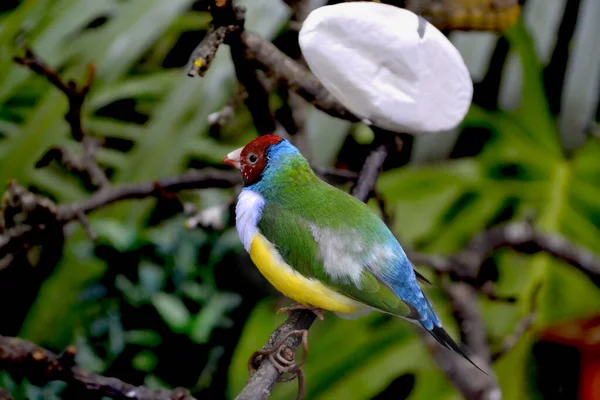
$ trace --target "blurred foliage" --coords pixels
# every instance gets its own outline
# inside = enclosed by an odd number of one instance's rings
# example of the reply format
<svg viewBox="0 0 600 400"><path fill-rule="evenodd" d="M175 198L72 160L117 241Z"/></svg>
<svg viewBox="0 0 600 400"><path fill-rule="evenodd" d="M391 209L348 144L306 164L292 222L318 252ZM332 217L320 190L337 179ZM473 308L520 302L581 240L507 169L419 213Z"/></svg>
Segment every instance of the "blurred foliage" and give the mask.
<svg viewBox="0 0 600 400"><path fill-rule="evenodd" d="M0 333L18 335L58 351L73 342L79 349L78 361L88 369L152 387L184 386L209 398L233 397L248 380L247 359L285 317L274 313L279 305L249 262L233 228L187 230L176 205L164 200L146 200L118 204L92 214L91 223L100 240L92 244L78 225L68 226L67 239L57 238L35 257L34 250L18 267L20 274L0 276L0 301L15 304L15 313ZM23 0L0 14L0 193L9 178L62 203L88 196L90 189L56 165L36 170L35 164L50 146L63 145L79 152L64 120L67 100L45 80L12 63L11 58L22 53L25 42L49 64L74 81L84 80L86 63L95 62L98 74L84 108L84 128L106 142L98 157L114 183L147 181L180 172L190 167L219 167L221 156L252 139L256 133L243 106L236 108L236 118L218 134L208 130L207 115L221 108L235 90L235 77L227 50L222 48L205 78L190 80L183 71L188 55L206 32L210 19L201 0ZM491 111L473 104L451 158L435 164L389 170L382 174L378 187L396 217L395 230L402 242L422 251L445 254L461 249L476 233L493 224L520 219L532 214L542 230L559 233L595 251L600 235L600 141L593 139L569 155L562 150L555 117L550 112L533 43L522 22L504 35L524 66L521 107L511 112ZM392 390L411 399L455 399L460 398L435 364L410 325L380 314L347 321L331 316L310 330L311 353L306 365L307 399L368 399ZM537 331L555 322L600 312L600 290L578 271L545 255L525 256L506 250L487 260L482 273L493 275L501 294L516 295L521 301L513 305L480 300L494 350L527 312L532 289L542 282L536 330L522 338L518 345L495 364L505 399L540 398L534 384L536 371L531 349ZM356 126L349 136L347 127L311 111L309 122L315 163L330 167L346 139L353 137L364 152L373 137ZM287 9L272 0L248 0L247 27L273 39L288 18ZM59 382L40 389L0 373L0 385L9 388L17 399L50 399L58 393L70 394ZM207 190L181 197L202 210L230 200L230 191ZM443 296L433 287L427 290L453 337L457 332ZM296 383L277 385L273 399L294 398ZM483 143L480 149L472 150L472 143Z"/></svg>

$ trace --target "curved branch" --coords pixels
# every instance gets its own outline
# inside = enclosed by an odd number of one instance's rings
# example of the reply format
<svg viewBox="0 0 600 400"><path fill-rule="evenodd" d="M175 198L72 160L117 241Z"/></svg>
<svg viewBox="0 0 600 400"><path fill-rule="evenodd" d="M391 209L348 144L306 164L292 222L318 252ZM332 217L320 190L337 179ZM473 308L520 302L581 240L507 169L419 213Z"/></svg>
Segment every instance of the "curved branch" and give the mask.
<svg viewBox="0 0 600 400"><path fill-rule="evenodd" d="M57 216L60 221L71 221L77 219L78 212L87 214L99 208L118 201L130 199L140 199L150 197L159 196L166 192L171 193L193 189L218 188L230 188L242 182L238 171L224 171L205 169L203 170L190 170L184 174L168 177L150 182L124 184L110 187L99 191L87 198L76 203L61 205L57 207Z"/></svg>
<svg viewBox="0 0 600 400"><path fill-rule="evenodd" d="M537 229L531 221L520 221L497 226L480 233L462 250L452 255L444 257L414 252L410 252L409 257L414 263L428 266L437 272L451 274L460 279L470 281L475 279L481 265L489 255L502 248L508 247L519 252L528 253L545 252L575 267L592 279L596 280L600 279L600 257L580 245L569 240L557 234L543 232Z"/></svg>
<svg viewBox="0 0 600 400"><path fill-rule="evenodd" d="M246 56L257 62L260 68L266 71L267 75L273 74L279 82L284 84L318 109L332 116L354 122L360 121L357 117L347 109L336 99L329 92L312 73L291 58L280 51L275 45L253 32L246 31L242 33L241 38L247 49Z"/></svg>
<svg viewBox="0 0 600 400"><path fill-rule="evenodd" d="M75 364L76 351L75 347L69 347L63 354L58 355L23 339L0 336L0 369L25 377L36 385L42 385L55 380L63 381L70 385L92 392L96 395L107 396L115 399L156 400L195 400L187 390L182 388L177 388L173 390L153 389L132 385L115 378L102 376L85 370Z"/></svg>

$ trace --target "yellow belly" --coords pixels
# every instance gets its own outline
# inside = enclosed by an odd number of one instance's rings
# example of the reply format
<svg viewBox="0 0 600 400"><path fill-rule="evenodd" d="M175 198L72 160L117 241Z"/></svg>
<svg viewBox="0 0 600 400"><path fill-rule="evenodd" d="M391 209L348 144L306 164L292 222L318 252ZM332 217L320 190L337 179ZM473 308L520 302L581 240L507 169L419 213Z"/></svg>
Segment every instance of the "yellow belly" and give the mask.
<svg viewBox="0 0 600 400"><path fill-rule="evenodd" d="M265 237L260 234L256 234L251 244L250 251L250 256L252 260L263 275L275 288L286 296L302 304L341 313L353 313L362 307L359 303L325 286L317 280L307 278L297 272L286 263L281 257L273 245Z"/></svg>

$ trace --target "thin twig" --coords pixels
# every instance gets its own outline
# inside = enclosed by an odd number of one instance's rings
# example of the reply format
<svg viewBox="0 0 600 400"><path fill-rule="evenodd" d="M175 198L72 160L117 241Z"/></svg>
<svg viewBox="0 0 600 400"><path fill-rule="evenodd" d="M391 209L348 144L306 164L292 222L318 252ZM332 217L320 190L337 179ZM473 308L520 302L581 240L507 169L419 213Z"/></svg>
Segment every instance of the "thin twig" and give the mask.
<svg viewBox="0 0 600 400"><path fill-rule="evenodd" d="M271 74L282 84L284 84L314 106L324 112L335 117L344 119L355 122L360 120L348 110L330 94L314 75L295 61L281 52L277 47L270 42L263 39L260 35L247 31L243 31L241 38L245 45L247 50L247 56L258 63L261 69L265 70L269 75Z"/></svg>
<svg viewBox="0 0 600 400"><path fill-rule="evenodd" d="M373 193L379 174L391 148L395 143L395 134L391 132L387 132L374 128L376 134L374 144L374 148L367 157L362 168L355 186L352 190L352 195L365 203L370 198Z"/></svg>
<svg viewBox="0 0 600 400"><path fill-rule="evenodd" d="M531 295L530 304L529 306L530 310L528 314L523 318L519 322L515 327L512 333L507 337L503 341L500 349L491 355L492 362L497 360L507 353L517 344L519 340L533 325L537 316L537 301L542 285L538 284L534 289Z"/></svg>
<svg viewBox="0 0 600 400"><path fill-rule="evenodd" d="M213 25L205 37L192 53L190 58L187 76L194 77L203 77L211 65L216 55L218 48L224 41L228 34L239 28L238 26L234 25L227 26L223 25L215 26Z"/></svg>
<svg viewBox="0 0 600 400"><path fill-rule="evenodd" d="M277 119L290 136L290 140L295 147L297 147L304 157L310 160L310 148L308 140L308 136L306 130L306 104L300 96L293 92L290 92L287 87L283 87L278 91L283 102L283 106L277 110L276 115Z"/></svg>
<svg viewBox="0 0 600 400"><path fill-rule="evenodd" d="M83 129L82 120L82 107L93 81L95 71L94 64L88 64L86 81L79 89L74 81L65 82L60 75L38 58L31 50L27 48L25 57L14 57L16 62L28 68L39 75L46 77L49 82L66 95L69 106L65 118L70 127L71 136L82 144L84 154L78 159L63 147L51 149L36 166L40 167L46 165L53 159L63 163L66 167L86 176L95 187L102 188L108 186L109 182L104 172L96 163L95 154L98 149L99 144L97 140L88 136Z"/></svg>
<svg viewBox="0 0 600 400"><path fill-rule="evenodd" d="M247 98L248 94L243 86L240 85L238 89L232 96L225 106L220 110L212 113L208 115L208 121L211 126L211 129L220 128L229 122L233 117L235 108Z"/></svg>
<svg viewBox="0 0 600 400"><path fill-rule="evenodd" d="M0 369L15 374L26 377L29 381L37 385L44 385L49 382L58 380L63 381L73 387L88 391L96 396L106 396L115 399L156 400L195 400L187 390L182 388L171 390L159 389L155 390L129 384L116 378L101 376L85 370L75 364L74 359L76 350L72 347L68 348L63 354L57 355L23 339L0 336Z"/></svg>
<svg viewBox="0 0 600 400"><path fill-rule="evenodd" d="M440 346L431 336L420 329L420 334L425 341L439 367L450 380L457 390L467 399L493 399L501 397L501 392L491 369L491 359L487 341L486 331L483 322L483 317L477 303L477 291L471 286L463 281L443 286L445 293L449 300L453 314L459 326L462 341L467 347L466 352L473 361L485 370L489 371L490 375L486 375L476 371L474 366L462 357Z"/></svg>
<svg viewBox="0 0 600 400"><path fill-rule="evenodd" d="M382 194L376 191L374 191L374 196L373 196L377 202L378 205L381 212L381 217L385 224L391 229L394 218L394 216L389 212L387 208L385 199Z"/></svg>
<svg viewBox="0 0 600 400"><path fill-rule="evenodd" d="M529 329L535 321L537 315L535 312L531 312L522 319L518 323L512 333L507 337L505 339L502 344L501 349L497 351L492 354L492 362L496 361L504 355L508 353L518 342L521 338Z"/></svg>
<svg viewBox="0 0 600 400"><path fill-rule="evenodd" d="M241 28L228 36L226 43L229 45L237 79L247 92L247 96L244 100L246 106L250 112L255 126L260 135L273 134L277 132L277 125L269 106L269 91L259 75L259 72L251 58L247 54L248 50L246 44L242 41L241 36L244 27L245 17L243 8L239 7L233 5L232 1L225 1L222 9L228 10L219 13L213 12L213 16L218 23L225 24L235 24ZM220 7L214 7L210 10L218 10ZM219 15L224 20L218 21Z"/></svg>
<svg viewBox="0 0 600 400"><path fill-rule="evenodd" d="M39 75L46 77L50 83L56 87L65 94L69 102L69 109L65 117L71 128L71 134L75 140L81 141L85 135L81 122L81 109L86 96L90 89L94 77L95 69L93 64L88 64L87 78L85 83L79 90L74 81L64 82L62 79L55 71L43 63L30 49L26 49L25 57L15 57L14 61L30 69Z"/></svg>
<svg viewBox="0 0 600 400"><path fill-rule="evenodd" d="M164 178L157 181L116 185L105 188L78 202L58 205L46 198L35 195L11 181L5 194L2 214L6 219L7 208L11 208L10 214L20 215L24 213L27 217L16 226L6 225L0 230L0 260L8 254L19 253L32 235L45 229L51 224L65 224L72 221L81 221L91 239L95 237L85 216L98 209L118 201L164 196L164 193L173 193L185 190L212 188L230 188L242 183L238 172L234 172L205 169L203 170L191 170L183 174Z"/></svg>
<svg viewBox="0 0 600 400"><path fill-rule="evenodd" d="M88 174L91 182L96 188L105 188L110 184L103 170L97 165L95 155L100 145L97 140L86 135L82 140L83 154L81 158L81 162Z"/></svg>
<svg viewBox="0 0 600 400"><path fill-rule="evenodd" d="M97 209L118 201L160 196L162 191L174 193L185 190L212 188L230 188L240 183L241 179L238 172L227 172L215 170L206 169L202 170L191 170L183 174L149 182L124 184L113 186L95 193L89 197L76 203L61 205L57 207L57 219L64 222L75 220L80 212L87 214Z"/></svg>
<svg viewBox="0 0 600 400"><path fill-rule="evenodd" d="M308 104L298 94L294 92L286 85L279 85L278 92L283 104L276 112L275 116L290 136L290 140L309 161L311 158L311 151L307 129L307 112ZM306 66L299 43L299 29L311 10L314 6L310 1L302 0L288 0L286 2L291 9L292 13L288 25L288 30L279 36L276 43L277 47L287 56L291 58L301 65Z"/></svg>
<svg viewBox="0 0 600 400"><path fill-rule="evenodd" d="M210 1L211 14L213 18L211 30L192 54L188 71L188 76L203 76L215 55L220 44L225 43L229 45L237 79L248 94L243 99L251 114L255 125L259 134L274 134L277 130L277 124L269 108L269 92L258 75L258 71L253 62L247 55L246 45L241 39L241 33L244 28L245 9L236 5L230 0Z"/></svg>

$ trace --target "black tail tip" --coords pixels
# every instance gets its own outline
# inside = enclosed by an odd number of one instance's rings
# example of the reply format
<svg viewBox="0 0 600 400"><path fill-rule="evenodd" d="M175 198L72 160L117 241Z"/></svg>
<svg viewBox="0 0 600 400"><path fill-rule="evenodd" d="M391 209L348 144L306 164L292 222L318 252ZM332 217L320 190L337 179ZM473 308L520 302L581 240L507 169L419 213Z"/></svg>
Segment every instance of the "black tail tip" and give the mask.
<svg viewBox="0 0 600 400"><path fill-rule="evenodd" d="M427 330L441 345L448 349L453 351L461 356L468 361L479 370L487 376L490 375L472 361L462 349L450 336L442 327L434 326L431 330Z"/></svg>

